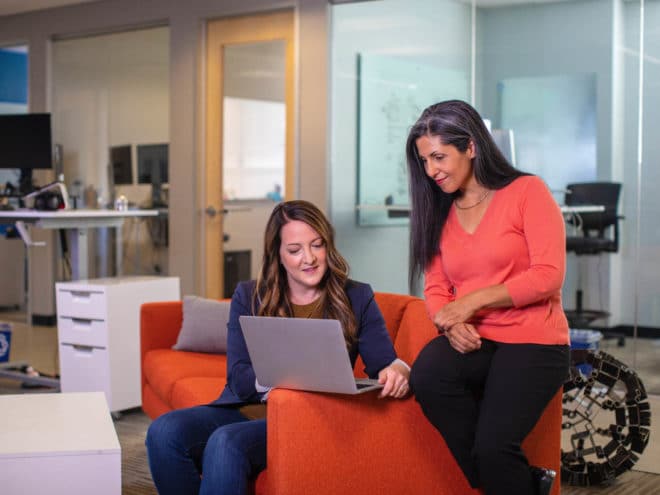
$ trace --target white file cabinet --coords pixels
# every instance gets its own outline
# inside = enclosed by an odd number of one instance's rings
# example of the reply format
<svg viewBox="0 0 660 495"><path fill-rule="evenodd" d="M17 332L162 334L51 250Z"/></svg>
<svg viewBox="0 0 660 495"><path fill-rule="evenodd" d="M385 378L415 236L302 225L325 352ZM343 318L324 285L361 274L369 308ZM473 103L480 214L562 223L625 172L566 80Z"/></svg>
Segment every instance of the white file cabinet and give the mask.
<svg viewBox="0 0 660 495"><path fill-rule="evenodd" d="M140 351L140 306L147 302L180 300L179 277L133 276L56 283L56 294L60 372L60 384L62 392L81 392L100 391L104 392L111 412L118 411L141 406Z"/></svg>

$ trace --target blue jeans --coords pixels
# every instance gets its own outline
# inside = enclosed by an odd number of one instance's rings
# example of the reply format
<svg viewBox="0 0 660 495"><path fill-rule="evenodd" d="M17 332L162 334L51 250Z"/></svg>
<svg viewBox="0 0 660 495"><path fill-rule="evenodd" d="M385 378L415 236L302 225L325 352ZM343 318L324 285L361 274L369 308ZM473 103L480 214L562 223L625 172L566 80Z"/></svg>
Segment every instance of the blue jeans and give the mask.
<svg viewBox="0 0 660 495"><path fill-rule="evenodd" d="M172 411L157 418L149 427L146 438L146 444L149 464L153 479L159 494L164 495L208 494L239 495L247 493L248 481L255 478L266 466L266 419L249 420L235 408L218 406L199 406L191 408Z"/></svg>

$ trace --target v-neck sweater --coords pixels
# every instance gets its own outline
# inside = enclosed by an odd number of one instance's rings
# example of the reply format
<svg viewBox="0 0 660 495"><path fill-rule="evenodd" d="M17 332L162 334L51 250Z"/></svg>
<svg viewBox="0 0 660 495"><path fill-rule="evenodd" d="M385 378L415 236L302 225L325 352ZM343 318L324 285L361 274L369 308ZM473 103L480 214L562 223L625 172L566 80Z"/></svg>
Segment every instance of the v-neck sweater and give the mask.
<svg viewBox="0 0 660 495"><path fill-rule="evenodd" d="M447 303L478 289L501 284L505 285L513 302L513 307L482 309L470 320L483 338L506 343L569 344L568 324L562 308L561 291L565 273L565 225L559 206L542 180L535 176L523 176L501 189L495 191L479 223L473 233L469 233L462 227L457 216L455 205L452 206L441 234L439 251L425 272L425 300L431 317Z"/></svg>

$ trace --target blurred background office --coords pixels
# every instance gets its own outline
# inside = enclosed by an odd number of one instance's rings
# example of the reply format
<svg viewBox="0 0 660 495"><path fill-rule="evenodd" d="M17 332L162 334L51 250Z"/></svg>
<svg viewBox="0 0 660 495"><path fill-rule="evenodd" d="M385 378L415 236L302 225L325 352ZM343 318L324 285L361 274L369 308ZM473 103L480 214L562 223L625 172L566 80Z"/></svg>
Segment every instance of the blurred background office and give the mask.
<svg viewBox="0 0 660 495"><path fill-rule="evenodd" d="M51 112L54 143L61 145L64 182L79 204L109 205L119 194L127 197L130 205L163 209L159 222L136 221L125 225L125 273L160 273L181 276L183 292L224 295L224 270L251 274L260 256L258 243L251 236L273 204L273 197L311 199L324 207L335 223L341 248L351 262L354 278L369 280L378 291L407 292L407 218L360 206L407 203L402 138L422 107L440 99L462 98L472 102L491 124L518 167L543 176L563 204L569 183L610 182L622 184L617 207L619 238L617 250L585 257L570 251L564 298L567 309L575 309L577 288L582 288L582 306L609 314L589 324L626 337L621 353L640 371L650 391L660 391L659 370L639 361L636 336L645 338L644 348L656 349L660 321L658 200L654 193L660 149L652 134L657 119L660 42L655 26L660 22L660 5L657 1L599 0L540 1L522 0L472 0L287 1L253 0L241 3L204 1L135 3L124 0L102 0L0 16L0 51L3 82L9 72L17 74L13 92L0 93L0 112ZM209 105L210 42L222 19L246 19L284 9L299 26L289 42L280 47L255 39L238 52L238 42L226 41L228 54L219 70L223 91L216 106ZM254 103L272 122L258 127L249 121L225 126L223 140L207 133L215 114L230 119L232 105L246 109ZM49 242L45 251L29 254L36 271L53 282L65 276L51 232L34 233ZM256 149L238 152L228 144L269 133L279 139L268 143L276 162L266 164ZM113 274L103 255L104 246L113 246L99 233L93 241L96 274ZM15 270L24 248L3 237L4 270ZM55 314L50 288L33 295L36 313L48 317ZM207 159L210 143L229 142L221 153L222 172L213 171ZM249 80L272 81L269 93L249 94ZM42 185L53 179L52 171L34 171ZM0 170L1 183L15 179L15 171ZM263 183L264 191L245 190L245 184ZM214 258L223 260L220 267L209 269ZM295 47L295 57L289 62L287 49ZM21 294L24 283L8 291ZM225 250L234 267L225 266Z"/></svg>

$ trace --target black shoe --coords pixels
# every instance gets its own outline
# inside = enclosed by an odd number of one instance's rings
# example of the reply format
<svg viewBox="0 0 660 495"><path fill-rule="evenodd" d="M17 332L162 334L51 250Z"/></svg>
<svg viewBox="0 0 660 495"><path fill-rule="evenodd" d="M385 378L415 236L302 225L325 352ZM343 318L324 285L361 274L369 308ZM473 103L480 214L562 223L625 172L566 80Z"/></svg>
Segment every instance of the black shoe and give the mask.
<svg viewBox="0 0 660 495"><path fill-rule="evenodd" d="M549 495L554 482L556 476L556 472L554 470L532 466L530 466L530 470L534 481L534 486L537 487L537 495Z"/></svg>

